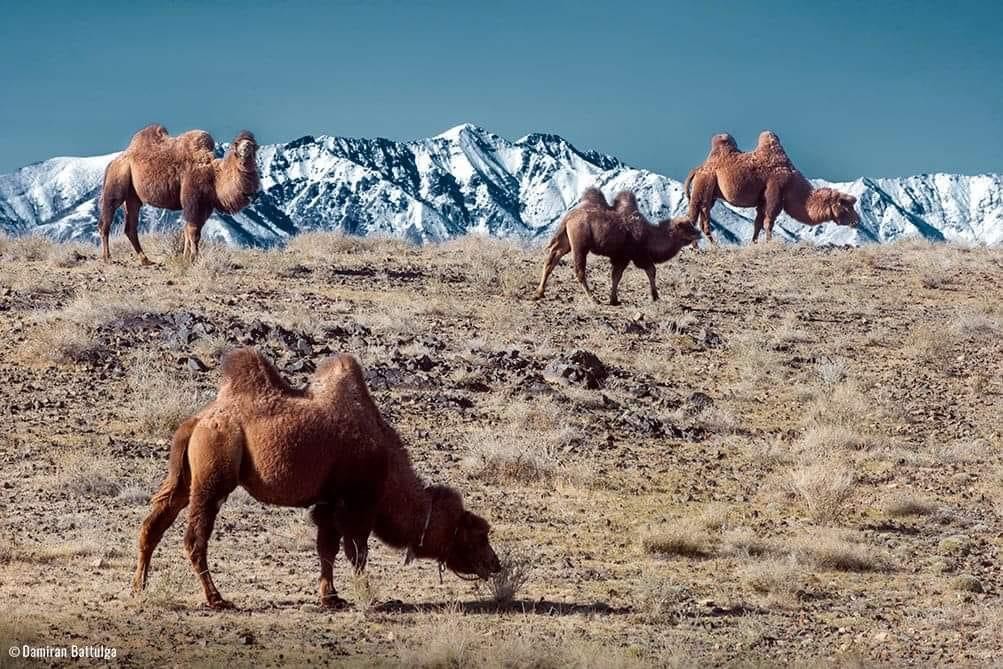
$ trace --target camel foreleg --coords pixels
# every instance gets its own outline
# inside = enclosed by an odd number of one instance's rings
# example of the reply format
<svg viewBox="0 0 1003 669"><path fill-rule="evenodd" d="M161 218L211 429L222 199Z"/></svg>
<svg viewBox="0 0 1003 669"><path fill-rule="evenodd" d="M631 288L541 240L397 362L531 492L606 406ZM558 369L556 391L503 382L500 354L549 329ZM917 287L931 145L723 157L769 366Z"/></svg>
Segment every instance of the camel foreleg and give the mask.
<svg viewBox="0 0 1003 669"><path fill-rule="evenodd" d="M330 504L318 504L311 512L311 518L317 527L316 547L320 563L319 596L321 606L332 609L341 609L348 606L348 602L337 594L333 581L333 567L341 544L341 534L337 524L334 510Z"/></svg>
<svg viewBox="0 0 1003 669"><path fill-rule="evenodd" d="M610 305L616 306L620 304L618 297L618 286L622 278L622 276L628 264L628 261L616 260L612 262L611 284L610 301Z"/></svg>

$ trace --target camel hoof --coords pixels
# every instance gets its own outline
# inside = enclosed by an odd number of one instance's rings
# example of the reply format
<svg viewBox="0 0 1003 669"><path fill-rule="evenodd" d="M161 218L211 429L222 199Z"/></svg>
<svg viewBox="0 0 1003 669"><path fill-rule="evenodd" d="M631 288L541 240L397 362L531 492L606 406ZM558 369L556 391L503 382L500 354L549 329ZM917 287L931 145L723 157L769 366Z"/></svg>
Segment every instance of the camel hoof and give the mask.
<svg viewBox="0 0 1003 669"><path fill-rule="evenodd" d="M222 598L220 598L207 602L206 606L210 609L219 611L224 610L235 610L236 606L232 603Z"/></svg>
<svg viewBox="0 0 1003 669"><path fill-rule="evenodd" d="M142 266L152 266L156 264L149 260L146 256L142 256L139 260L139 264Z"/></svg>
<svg viewBox="0 0 1003 669"><path fill-rule="evenodd" d="M612 299L608 302L610 306L620 306L621 302L617 299Z"/></svg>
<svg viewBox="0 0 1003 669"><path fill-rule="evenodd" d="M320 603L321 606L330 610L343 610L349 608L349 602L346 600L336 595L330 595L321 598Z"/></svg>
<svg viewBox="0 0 1003 669"><path fill-rule="evenodd" d="M544 295L540 293L537 293L533 295L532 299L533 301L537 301L541 300L544 296Z"/></svg>

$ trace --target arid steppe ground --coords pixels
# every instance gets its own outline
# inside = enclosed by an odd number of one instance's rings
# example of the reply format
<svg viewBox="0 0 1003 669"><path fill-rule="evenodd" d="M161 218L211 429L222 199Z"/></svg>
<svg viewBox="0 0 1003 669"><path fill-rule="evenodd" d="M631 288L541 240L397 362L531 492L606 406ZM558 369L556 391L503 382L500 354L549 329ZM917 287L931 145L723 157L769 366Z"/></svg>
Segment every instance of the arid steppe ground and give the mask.
<svg viewBox="0 0 1003 669"><path fill-rule="evenodd" d="M566 261L556 270L545 300L530 301L543 252L474 238L426 248L309 233L279 251L234 251L209 245L194 267L182 263L174 238L144 238L156 267L139 267L120 239L110 265L97 260L96 248L23 238L0 243L0 667L47 665L8 658L10 644L115 646L118 665L525 667L994 665L1003 655L1003 460L1003 250L905 243L851 250L765 244L743 249L686 250L659 270L660 303L649 302L644 272L629 268L620 289L623 307L595 306L586 299ZM264 507L239 490L225 503L209 550L216 583L238 611L209 612L182 549L183 515L154 555L149 591L135 598L129 591L137 529L163 473L173 426L214 395L220 351L250 342L265 350L297 384L330 352L352 352L366 367L377 402L403 437L423 478L461 489L469 507L493 522L493 544L524 583L511 597L439 572L431 561L402 566L402 555L372 540L368 576L357 577L340 561L335 580L354 608L333 614L316 606L317 559L305 510ZM599 296L608 292L608 261L592 258L590 275Z"/></svg>

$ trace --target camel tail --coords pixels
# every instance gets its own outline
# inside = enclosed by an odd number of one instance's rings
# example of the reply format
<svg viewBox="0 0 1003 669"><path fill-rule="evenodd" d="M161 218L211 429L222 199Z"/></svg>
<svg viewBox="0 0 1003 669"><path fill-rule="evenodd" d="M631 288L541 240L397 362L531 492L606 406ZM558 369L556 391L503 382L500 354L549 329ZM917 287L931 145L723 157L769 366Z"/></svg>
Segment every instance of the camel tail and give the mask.
<svg viewBox="0 0 1003 669"><path fill-rule="evenodd" d="M551 250L560 246L564 243L568 242L566 217L563 217L558 227L547 246L548 250Z"/></svg>
<svg viewBox="0 0 1003 669"><path fill-rule="evenodd" d="M198 417L194 416L188 419L180 425L174 434L169 456L167 477L159 489L154 495L151 501L155 503L160 502L170 502L176 493L189 487L191 478L190 468L187 458L187 452L190 439L198 423Z"/></svg>
<svg viewBox="0 0 1003 669"><path fill-rule="evenodd" d="M688 199L690 196L690 188L692 180L696 173L697 168L692 168L688 174L684 182L684 190Z"/></svg>

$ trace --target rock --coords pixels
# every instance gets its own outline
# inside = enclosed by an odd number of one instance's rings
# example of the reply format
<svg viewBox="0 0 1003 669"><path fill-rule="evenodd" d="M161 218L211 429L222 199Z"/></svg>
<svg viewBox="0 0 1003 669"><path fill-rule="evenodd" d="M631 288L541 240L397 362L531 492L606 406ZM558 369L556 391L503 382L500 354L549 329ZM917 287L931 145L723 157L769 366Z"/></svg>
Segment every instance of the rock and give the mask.
<svg viewBox="0 0 1003 669"><path fill-rule="evenodd" d="M302 355L308 357L313 354L313 349L310 343L305 339L305 338L301 337L296 340L295 345L295 350Z"/></svg>
<svg viewBox="0 0 1003 669"><path fill-rule="evenodd" d="M187 365L188 369L194 372L204 372L208 370L208 367L198 358L193 356L187 357Z"/></svg>
<svg viewBox="0 0 1003 669"><path fill-rule="evenodd" d="M702 392L698 391L693 393L689 396L687 401L691 409L691 413L698 413L702 411L706 408L713 405L714 401L710 396Z"/></svg>
<svg viewBox="0 0 1003 669"><path fill-rule="evenodd" d="M723 339L716 333L707 328L701 328L696 336L697 341L707 348L715 348L723 345Z"/></svg>
<svg viewBox="0 0 1003 669"><path fill-rule="evenodd" d="M251 632L245 632L239 636L239 640L241 644L246 645L253 645L255 642L255 638Z"/></svg>
<svg viewBox="0 0 1003 669"><path fill-rule="evenodd" d="M608 375L608 370L599 358L593 353L581 349L577 349L568 355L563 355L549 363L544 371L545 375L564 383L570 383L591 389L601 388Z"/></svg>

